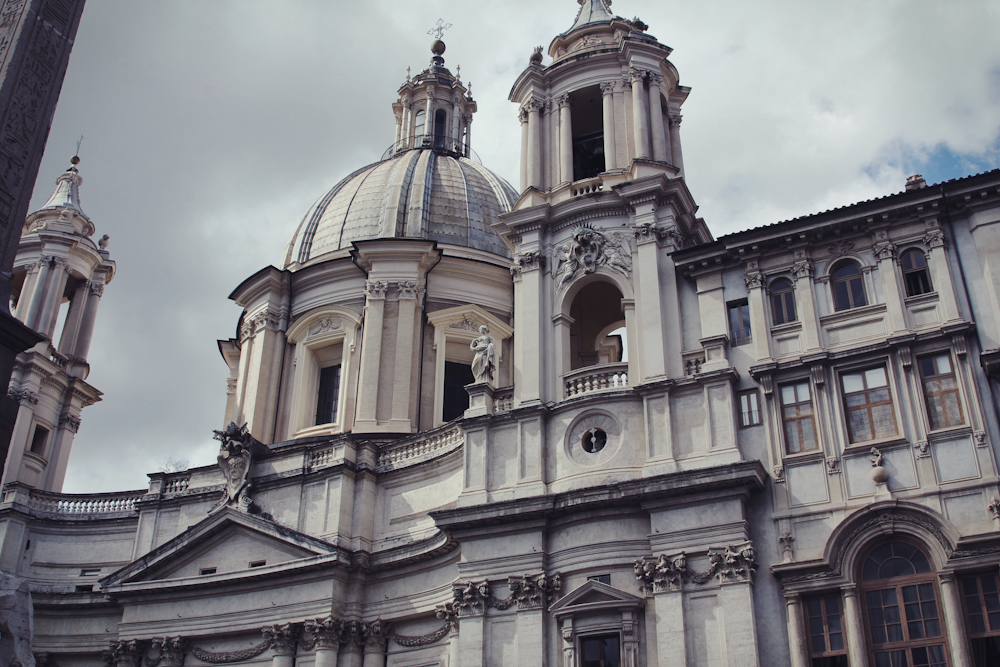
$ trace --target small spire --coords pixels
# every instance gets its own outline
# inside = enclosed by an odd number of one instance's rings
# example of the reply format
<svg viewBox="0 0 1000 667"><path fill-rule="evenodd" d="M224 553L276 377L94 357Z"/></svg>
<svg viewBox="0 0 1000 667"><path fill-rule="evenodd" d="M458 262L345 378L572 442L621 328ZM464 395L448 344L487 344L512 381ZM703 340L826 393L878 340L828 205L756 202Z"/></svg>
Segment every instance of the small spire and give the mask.
<svg viewBox="0 0 1000 667"><path fill-rule="evenodd" d="M411 81L411 68L408 66L407 68L406 81L409 82Z"/></svg>
<svg viewBox="0 0 1000 667"><path fill-rule="evenodd" d="M611 0L577 0L580 8L573 26L564 35L588 24L609 22L616 17L610 10Z"/></svg>
<svg viewBox="0 0 1000 667"><path fill-rule="evenodd" d="M79 155L74 155L70 160L71 166L57 178L55 190L39 211L54 209L72 209L85 218L88 218L81 208L79 191L79 187L82 183L82 179L76 167L80 162Z"/></svg>

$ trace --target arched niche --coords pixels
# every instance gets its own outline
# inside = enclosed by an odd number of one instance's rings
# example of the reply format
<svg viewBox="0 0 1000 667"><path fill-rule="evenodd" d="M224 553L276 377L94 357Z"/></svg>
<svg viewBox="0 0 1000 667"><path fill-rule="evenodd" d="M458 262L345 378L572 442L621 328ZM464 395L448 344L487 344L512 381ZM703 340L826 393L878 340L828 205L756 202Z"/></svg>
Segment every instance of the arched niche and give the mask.
<svg viewBox="0 0 1000 667"><path fill-rule="evenodd" d="M353 424L354 402L357 374L356 345L361 319L355 311L335 306L326 306L309 312L299 318L286 333L287 340L295 345L291 376L285 386L291 386L288 437L295 438L335 433L348 432ZM317 403L323 369L340 365L336 418L332 421L317 423Z"/></svg>

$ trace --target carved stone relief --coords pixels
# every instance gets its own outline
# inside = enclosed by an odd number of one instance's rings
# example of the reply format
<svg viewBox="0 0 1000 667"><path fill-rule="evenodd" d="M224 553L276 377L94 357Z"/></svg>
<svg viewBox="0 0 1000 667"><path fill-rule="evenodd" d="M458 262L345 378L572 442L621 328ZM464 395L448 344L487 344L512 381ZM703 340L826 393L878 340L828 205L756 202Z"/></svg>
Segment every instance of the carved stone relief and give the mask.
<svg viewBox="0 0 1000 667"><path fill-rule="evenodd" d="M557 266L555 272L557 289L583 275L593 273L600 267L606 267L627 276L631 273L632 254L628 238L623 232L606 233L587 225L580 225L573 233L571 240L557 248Z"/></svg>

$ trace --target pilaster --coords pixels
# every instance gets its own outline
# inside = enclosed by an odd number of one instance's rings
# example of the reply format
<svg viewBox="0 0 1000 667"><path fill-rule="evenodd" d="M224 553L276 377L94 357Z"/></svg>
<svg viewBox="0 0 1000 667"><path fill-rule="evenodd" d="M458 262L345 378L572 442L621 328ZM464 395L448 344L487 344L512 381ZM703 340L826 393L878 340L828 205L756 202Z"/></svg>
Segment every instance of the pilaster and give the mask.
<svg viewBox="0 0 1000 667"><path fill-rule="evenodd" d="M632 104L633 126L636 159L646 159L650 158L649 143L649 132L648 115L646 107L646 96L644 86L646 71L632 67L629 72L632 91Z"/></svg>
<svg viewBox="0 0 1000 667"><path fill-rule="evenodd" d="M888 240L888 234L886 228L875 231L872 251L877 261L879 271L883 284L883 295L887 308L890 329L892 333L902 332L907 329L903 306L903 295L898 281L895 263L897 251L895 244Z"/></svg>

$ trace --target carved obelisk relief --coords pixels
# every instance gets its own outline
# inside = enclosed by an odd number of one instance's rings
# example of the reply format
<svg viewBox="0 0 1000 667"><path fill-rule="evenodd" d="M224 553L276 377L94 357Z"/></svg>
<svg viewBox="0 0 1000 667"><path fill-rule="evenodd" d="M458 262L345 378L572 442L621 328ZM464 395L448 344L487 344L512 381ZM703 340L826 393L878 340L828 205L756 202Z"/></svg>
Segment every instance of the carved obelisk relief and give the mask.
<svg viewBox="0 0 1000 667"><path fill-rule="evenodd" d="M3 0L0 10L0 136L0 283L2 311L9 312L9 279L51 122L62 85L85 0Z"/></svg>

